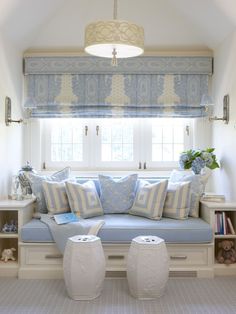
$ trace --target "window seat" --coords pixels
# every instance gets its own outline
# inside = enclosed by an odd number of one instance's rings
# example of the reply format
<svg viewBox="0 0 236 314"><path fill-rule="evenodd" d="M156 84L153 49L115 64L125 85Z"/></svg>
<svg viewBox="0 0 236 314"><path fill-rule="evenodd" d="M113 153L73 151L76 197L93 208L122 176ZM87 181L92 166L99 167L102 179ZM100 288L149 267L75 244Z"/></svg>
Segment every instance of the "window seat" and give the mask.
<svg viewBox="0 0 236 314"><path fill-rule="evenodd" d="M212 240L212 230L211 226L200 218L189 218L185 220L178 220L167 218L163 218L159 221L149 219L142 217L135 216L127 214L105 214L107 215L90 218L92 220L104 220L105 222L98 234L101 239L102 243L130 243L134 237L141 235L152 235L160 237L164 239L166 243L210 243ZM37 219L33 219L21 228L21 241L26 242L47 242L51 243L54 242L48 226L39 220Z"/></svg>

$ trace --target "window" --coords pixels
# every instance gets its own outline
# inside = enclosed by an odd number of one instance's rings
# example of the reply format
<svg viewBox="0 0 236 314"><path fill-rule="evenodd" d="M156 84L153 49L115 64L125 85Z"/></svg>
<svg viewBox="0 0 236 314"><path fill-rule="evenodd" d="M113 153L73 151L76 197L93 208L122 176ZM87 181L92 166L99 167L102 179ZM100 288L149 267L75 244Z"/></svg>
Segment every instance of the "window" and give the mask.
<svg viewBox="0 0 236 314"><path fill-rule="evenodd" d="M70 165L75 168L92 169L131 169L144 168L150 169L163 168L170 168L177 165L180 152L191 147L190 132L190 123L185 119L171 119L157 118L155 119L57 119L47 120L43 121L44 145L42 157L46 164L46 168L56 168L65 165Z"/></svg>

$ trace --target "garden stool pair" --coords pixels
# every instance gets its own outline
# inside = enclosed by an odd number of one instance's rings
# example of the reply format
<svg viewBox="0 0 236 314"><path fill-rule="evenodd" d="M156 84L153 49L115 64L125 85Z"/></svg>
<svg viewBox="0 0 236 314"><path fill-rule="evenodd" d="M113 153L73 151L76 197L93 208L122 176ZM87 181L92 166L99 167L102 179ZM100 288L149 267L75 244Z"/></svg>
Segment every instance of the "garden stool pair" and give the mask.
<svg viewBox="0 0 236 314"><path fill-rule="evenodd" d="M105 277L105 258L100 238L92 235L78 235L68 239L65 250L63 261L63 269L65 282L68 294L73 300L90 300L97 297L101 294ZM128 255L127 266L127 276L129 288L131 295L139 299L154 299L161 296L164 292L167 283L169 270L169 258L164 240L155 236L138 236L132 240Z"/></svg>

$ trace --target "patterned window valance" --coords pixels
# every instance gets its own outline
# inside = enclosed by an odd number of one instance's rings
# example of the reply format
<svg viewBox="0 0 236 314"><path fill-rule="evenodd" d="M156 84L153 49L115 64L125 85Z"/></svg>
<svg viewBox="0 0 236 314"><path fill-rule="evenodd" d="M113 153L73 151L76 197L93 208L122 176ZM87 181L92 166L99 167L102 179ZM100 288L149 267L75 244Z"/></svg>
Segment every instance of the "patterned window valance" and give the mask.
<svg viewBox="0 0 236 314"><path fill-rule="evenodd" d="M110 60L91 57L30 57L25 59L25 107L30 109L31 117L161 117L180 117L202 117L205 113L200 106L201 96L208 93L208 79L212 72L212 58L208 57L140 57L118 61L120 65L116 68L110 66Z"/></svg>

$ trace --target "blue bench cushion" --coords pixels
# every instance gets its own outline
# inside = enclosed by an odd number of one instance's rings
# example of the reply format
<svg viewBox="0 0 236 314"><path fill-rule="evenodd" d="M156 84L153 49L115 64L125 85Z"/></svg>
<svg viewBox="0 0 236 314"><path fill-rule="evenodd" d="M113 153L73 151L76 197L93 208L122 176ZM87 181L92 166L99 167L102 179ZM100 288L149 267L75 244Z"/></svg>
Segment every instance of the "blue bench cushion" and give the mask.
<svg viewBox="0 0 236 314"><path fill-rule="evenodd" d="M200 218L189 218L185 220L177 220L169 218L163 218L158 221L151 220L147 218L129 215L130 214L105 214L107 215L97 217L89 218L95 221L103 219L105 223L98 233L98 235L103 243L130 243L133 238L140 235L154 235L163 238L168 243L208 243L212 241L212 230L211 226ZM21 240L24 242L54 242L51 233L47 226L39 220L33 218L31 221L23 226L21 230Z"/></svg>

